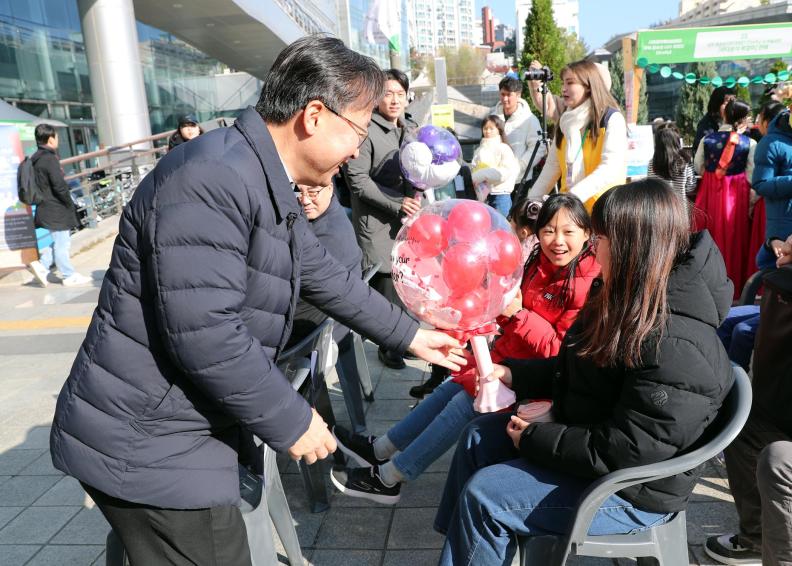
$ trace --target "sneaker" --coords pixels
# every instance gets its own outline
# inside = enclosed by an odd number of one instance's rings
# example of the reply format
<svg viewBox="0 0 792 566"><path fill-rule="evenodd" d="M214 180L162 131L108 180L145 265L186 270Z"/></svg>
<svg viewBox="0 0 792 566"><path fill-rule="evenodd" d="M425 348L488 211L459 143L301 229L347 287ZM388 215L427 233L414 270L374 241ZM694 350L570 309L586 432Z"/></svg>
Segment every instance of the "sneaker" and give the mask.
<svg viewBox="0 0 792 566"><path fill-rule="evenodd" d="M403 358L396 353L389 350L385 350L382 348L378 348L378 358L382 364L389 368L398 370L406 368L406 364Z"/></svg>
<svg viewBox="0 0 792 566"><path fill-rule="evenodd" d="M66 287L87 285L88 284L93 283L93 279L91 278L75 272L70 276L62 280L62 284Z"/></svg>
<svg viewBox="0 0 792 566"><path fill-rule="evenodd" d="M741 545L737 534L731 535L727 534L725 535L709 537L706 541L704 548L705 552L712 558L723 564L738 565L750 565L761 566L762 562L761 552Z"/></svg>
<svg viewBox="0 0 792 566"><path fill-rule="evenodd" d="M366 468L387 462L387 459L381 460L376 458L373 445L377 437L372 435L366 437L352 433L340 426L334 426L332 432L336 440L339 449L346 455L353 459L358 465Z"/></svg>
<svg viewBox="0 0 792 566"><path fill-rule="evenodd" d="M409 395L414 398L419 399L423 399L423 397L433 392L436 387L443 383L450 374L448 369L438 365L433 364L430 377L427 381L420 385L411 387L409 390Z"/></svg>
<svg viewBox="0 0 792 566"><path fill-rule="evenodd" d="M366 499L380 503L393 505L399 501L401 484L397 483L391 486L386 485L380 478L378 466L363 468L332 468L331 473L331 480L338 490L347 495Z"/></svg>
<svg viewBox="0 0 792 566"><path fill-rule="evenodd" d="M28 267L34 276L36 280L41 286L46 287L48 286L48 282L47 277L48 275L48 271L43 265L40 261L37 260L30 263Z"/></svg>

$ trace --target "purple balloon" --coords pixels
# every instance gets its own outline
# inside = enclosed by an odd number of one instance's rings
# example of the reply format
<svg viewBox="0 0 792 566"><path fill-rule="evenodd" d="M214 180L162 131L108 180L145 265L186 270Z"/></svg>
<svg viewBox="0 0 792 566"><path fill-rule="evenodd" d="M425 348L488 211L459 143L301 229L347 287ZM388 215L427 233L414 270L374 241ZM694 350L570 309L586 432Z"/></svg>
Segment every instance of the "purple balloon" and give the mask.
<svg viewBox="0 0 792 566"><path fill-rule="evenodd" d="M456 161L460 154L461 150L459 143L449 134L449 139L441 139L436 142L430 148L432 152L433 158L432 162L436 164L444 163L452 161Z"/></svg>
<svg viewBox="0 0 792 566"><path fill-rule="evenodd" d="M443 133L448 133L447 131L432 125L427 125L420 128L417 133L417 141L424 143L431 148L434 143L441 137Z"/></svg>

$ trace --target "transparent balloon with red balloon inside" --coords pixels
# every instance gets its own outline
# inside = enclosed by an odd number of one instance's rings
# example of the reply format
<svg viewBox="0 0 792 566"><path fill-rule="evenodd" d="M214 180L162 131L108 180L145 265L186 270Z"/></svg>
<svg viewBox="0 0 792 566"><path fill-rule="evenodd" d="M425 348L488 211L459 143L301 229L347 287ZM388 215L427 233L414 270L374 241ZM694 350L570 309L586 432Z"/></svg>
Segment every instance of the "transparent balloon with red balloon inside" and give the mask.
<svg viewBox="0 0 792 566"><path fill-rule="evenodd" d="M451 199L430 204L408 219L397 235L392 254L392 273L395 289L407 308L423 321L439 329L460 332L470 339L479 374L479 393L474 401L474 409L479 412L492 412L514 404L514 393L497 380L491 382L483 379L492 373L493 367L486 340L486 329L511 302L519 290L523 268L521 244L504 216L485 204L470 200Z"/></svg>
<svg viewBox="0 0 792 566"><path fill-rule="evenodd" d="M392 273L395 288L405 305L422 320L440 329L453 330L471 330L492 322L512 301L518 290L522 274L521 245L505 217L487 205L471 200L451 199L430 204L411 217L398 233L392 253Z"/></svg>

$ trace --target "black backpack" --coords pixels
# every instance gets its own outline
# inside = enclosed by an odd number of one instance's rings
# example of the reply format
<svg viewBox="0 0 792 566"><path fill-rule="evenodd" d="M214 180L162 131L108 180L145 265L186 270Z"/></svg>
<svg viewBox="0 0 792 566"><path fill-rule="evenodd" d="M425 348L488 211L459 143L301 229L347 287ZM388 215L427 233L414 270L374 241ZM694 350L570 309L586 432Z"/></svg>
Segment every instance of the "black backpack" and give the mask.
<svg viewBox="0 0 792 566"><path fill-rule="evenodd" d="M41 189L37 186L35 172L32 161L30 157L25 157L18 167L17 175L18 197L19 201L27 205L37 205L43 203L43 195Z"/></svg>

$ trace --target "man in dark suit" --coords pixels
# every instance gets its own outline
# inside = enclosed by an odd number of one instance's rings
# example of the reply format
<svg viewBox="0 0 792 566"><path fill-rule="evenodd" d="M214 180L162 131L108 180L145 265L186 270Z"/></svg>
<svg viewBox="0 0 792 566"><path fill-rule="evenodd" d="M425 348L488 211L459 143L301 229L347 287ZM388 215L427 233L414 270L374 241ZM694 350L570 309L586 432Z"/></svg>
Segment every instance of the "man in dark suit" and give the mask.
<svg viewBox="0 0 792 566"><path fill-rule="evenodd" d="M239 502L238 454L242 427L274 448L310 464L336 450L335 440L321 418L295 390L275 364L290 334L298 296L322 308L329 315L375 341L401 353L408 349L425 360L455 368L464 361L452 351L459 343L442 333L420 329L415 321L377 293L327 253L311 231L293 192L296 185L325 186L364 141L372 109L384 90L382 72L372 60L346 48L340 40L325 36L307 36L296 41L278 56L263 83L259 104L243 111L232 127L216 129L171 150L143 180L123 213L111 261L88 333L58 399L50 443L54 466L81 481L124 544L133 565L181 563L244 566L251 563Z"/></svg>

